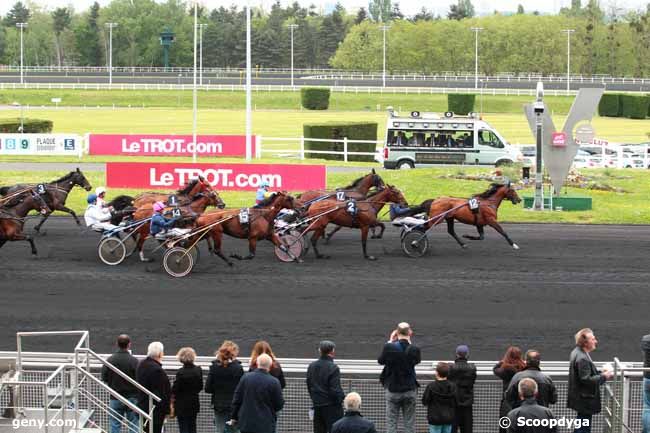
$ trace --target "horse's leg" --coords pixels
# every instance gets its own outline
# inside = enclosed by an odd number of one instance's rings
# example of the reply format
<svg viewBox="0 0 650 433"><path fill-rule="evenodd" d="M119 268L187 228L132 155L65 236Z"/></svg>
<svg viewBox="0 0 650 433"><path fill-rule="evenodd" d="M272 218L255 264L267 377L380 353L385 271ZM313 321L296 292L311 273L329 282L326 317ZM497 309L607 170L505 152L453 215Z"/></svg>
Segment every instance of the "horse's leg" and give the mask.
<svg viewBox="0 0 650 433"><path fill-rule="evenodd" d="M80 221L77 216L75 212L71 209L64 206L61 206L56 209L67 213L68 213L73 217L77 225L81 225Z"/></svg>
<svg viewBox="0 0 650 433"><path fill-rule="evenodd" d="M249 255L243 258L245 260L250 260L254 258L256 253L256 249L257 239L254 235L249 238Z"/></svg>
<svg viewBox="0 0 650 433"><path fill-rule="evenodd" d="M144 255L144 244L147 237L146 233L142 233L144 232L142 230L138 230L138 238L136 248L139 252L139 257L141 262L151 262L154 260L151 258L146 258Z"/></svg>
<svg viewBox="0 0 650 433"><path fill-rule="evenodd" d="M314 229L314 232L311 239L311 243L314 249L314 252L316 256L316 258L321 259L327 259L330 257L322 254L318 251L317 247L317 243L319 238L323 236L325 232L326 227L327 226L316 229Z"/></svg>
<svg viewBox="0 0 650 433"><path fill-rule="evenodd" d="M364 224L362 224L360 228L361 230L361 238L363 254L366 259L373 261L377 259L373 256L367 254L367 239L369 230L369 226Z"/></svg>
<svg viewBox="0 0 650 433"><path fill-rule="evenodd" d="M0 239L0 249L7 241L6 239Z"/></svg>
<svg viewBox="0 0 650 433"><path fill-rule="evenodd" d="M467 246L458 236L454 229L454 218L452 217L448 217L450 218L446 218L447 228L448 233L453 237L462 248L467 248Z"/></svg>
<svg viewBox="0 0 650 433"><path fill-rule="evenodd" d="M511 247L516 250L520 249L520 247L511 240L511 239L496 220L491 220L487 222L489 223L488 224L504 237Z"/></svg>
<svg viewBox="0 0 650 433"><path fill-rule="evenodd" d="M296 257L282 242L277 234L278 233L273 232L270 238L270 240L276 247L280 249L285 253L294 261L299 262L297 263L302 263L303 261L300 257Z"/></svg>
<svg viewBox="0 0 650 433"><path fill-rule="evenodd" d="M41 220L40 221L34 228L35 231L40 234L40 228L49 217L51 214L51 212L41 216Z"/></svg>
<svg viewBox="0 0 650 433"><path fill-rule="evenodd" d="M221 249L222 243L222 234L218 234L214 233L211 237L213 243L213 247L211 251L228 264L228 266L232 267L234 263L230 261L223 253Z"/></svg>
<svg viewBox="0 0 650 433"><path fill-rule="evenodd" d="M484 226L482 225L477 225L476 227L479 234L479 236L463 235L464 238L472 240L484 240Z"/></svg>
<svg viewBox="0 0 650 433"><path fill-rule="evenodd" d="M21 232L17 231L17 233L16 231L11 239L13 241L26 241L30 243L32 255L37 255L37 250L35 244L35 243L32 237Z"/></svg>
<svg viewBox="0 0 650 433"><path fill-rule="evenodd" d="M330 239L332 238L335 233L339 231L342 227L341 226L337 226L328 234L327 234L324 236L325 244L329 244Z"/></svg>
<svg viewBox="0 0 650 433"><path fill-rule="evenodd" d="M378 224L372 226L371 228L372 234L371 238L374 239L379 239L383 238L383 235L385 230L385 226L386 225L381 222L376 223ZM375 231L377 227L380 227L380 233L376 236Z"/></svg>

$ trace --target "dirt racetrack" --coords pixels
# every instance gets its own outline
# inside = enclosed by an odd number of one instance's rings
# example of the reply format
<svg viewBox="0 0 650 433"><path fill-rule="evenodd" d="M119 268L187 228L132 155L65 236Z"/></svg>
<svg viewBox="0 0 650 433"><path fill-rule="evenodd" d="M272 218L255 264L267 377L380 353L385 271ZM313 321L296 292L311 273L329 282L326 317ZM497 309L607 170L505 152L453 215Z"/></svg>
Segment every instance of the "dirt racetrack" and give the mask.
<svg viewBox="0 0 650 433"><path fill-rule="evenodd" d="M371 263L362 258L358 231L343 230L322 250L333 257L328 260L316 260L310 250L304 264L282 263L274 257L270 242L260 242L256 260L240 262L230 269L203 250L200 263L189 277L174 280L163 272L159 254L154 263L142 264L134 256L118 267L108 267L97 259L97 233L83 233L69 218L53 218L44 226L48 233L35 239L41 256L32 259L27 243L7 243L0 251L0 288L2 295L2 314L0 318L0 350L15 350L15 331L90 329L92 348L101 353L110 352L114 336L125 331L132 336L134 352L143 353L151 340L163 340L168 355L184 345L194 346L200 355L210 355L224 338L235 339L246 357L255 339L268 339L279 357L314 357L319 339L334 339L339 357L351 359L375 359L391 329L401 320L409 321L415 329L414 342L422 348L425 359L450 359L457 343L470 345L472 359L491 360L499 358L508 344L540 349L545 360L567 360L575 330L592 326L600 343L593 359L603 361L615 356L628 361L641 359L639 344L641 336L650 332L649 271L650 226L505 225L506 230L522 249L513 251L499 235L487 228L487 239L462 251L441 226L431 233L432 254L419 259L406 258L400 249L398 231L389 228L384 239L369 241L369 251L380 259ZM72 351L71 343L53 339L42 339L25 350ZM226 239L225 252L247 252L245 241ZM459 233L470 233L471 227L458 227Z"/></svg>

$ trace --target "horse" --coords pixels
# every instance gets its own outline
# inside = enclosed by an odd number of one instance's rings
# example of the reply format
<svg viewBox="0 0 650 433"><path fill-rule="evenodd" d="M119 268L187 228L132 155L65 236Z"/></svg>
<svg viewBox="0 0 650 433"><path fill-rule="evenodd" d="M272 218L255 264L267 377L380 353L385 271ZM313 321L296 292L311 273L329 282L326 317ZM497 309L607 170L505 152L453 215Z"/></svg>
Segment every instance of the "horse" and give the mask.
<svg viewBox="0 0 650 433"><path fill-rule="evenodd" d="M321 199L325 199L335 197L337 192L343 192L345 197L358 200L365 199L369 191L373 187L382 189L385 185L383 181L373 168L370 173L355 180L350 184L341 188L337 188L335 191L327 190L308 190L298 195L296 200L298 205L307 208L311 203Z"/></svg>
<svg viewBox="0 0 650 433"><path fill-rule="evenodd" d="M464 224L476 226L479 236L462 235L465 238L471 240L484 240L484 226L488 225L504 237L513 249L518 250L519 246L515 244L497 221L497 213L502 200L509 200L514 206L522 201L509 181L504 184L492 183L488 189L482 193L473 195L469 201L462 198L442 197L424 202L422 207L429 207L426 210L431 221L423 228L426 229L440 222L444 219L447 224L448 232L458 243L463 248L467 248L466 244L459 238L454 229L454 221L456 220ZM477 209L473 211L470 207L472 200L476 200Z"/></svg>
<svg viewBox="0 0 650 433"><path fill-rule="evenodd" d="M406 200L400 190L393 186L388 185L364 201L352 201L338 202L331 200L321 201L311 205L305 216L309 218L317 217L307 230L314 232L310 240L317 258L328 258L328 256L320 254L317 248L318 239L324 235L327 226L330 222L343 227L357 228L361 229L361 241L364 258L371 260L377 260L374 256L368 255L366 245L369 228L378 224L378 213L385 203L398 203L406 206Z"/></svg>
<svg viewBox="0 0 650 433"><path fill-rule="evenodd" d="M230 266L234 265L221 251L223 234L242 239L248 239L249 245L249 255L244 257L233 253L230 257L240 260L250 260L255 257L257 240L268 239L276 246L291 254L281 242L274 228L274 221L280 210L284 208L295 209L295 203L294 198L285 192L275 192L271 196L255 207L248 209L248 223L239 222L241 209L233 209L222 211L213 211L205 213L196 220L196 227L206 226L220 220L224 221L210 229L210 237L213 242L213 252ZM298 257L294 257L295 261L301 261Z"/></svg>
<svg viewBox="0 0 650 433"><path fill-rule="evenodd" d="M212 186L204 177L200 176L199 177L191 180L187 185L173 193L149 192L144 192L140 194L133 199L133 206L137 208L141 207L149 203L153 204L158 201L161 201L170 206L182 206L188 204L192 201L193 197L200 193L204 193L213 192ZM168 201L172 196L176 197L177 203L168 203Z"/></svg>
<svg viewBox="0 0 650 433"><path fill-rule="evenodd" d="M0 195L9 195L24 189L35 189L38 193L42 195L51 211L42 215L41 220L34 228L35 231L40 233L40 229L53 211L57 210L65 212L72 215L77 225L80 225L80 220L72 209L66 207L65 203L68 195L74 186L79 186L83 188L87 191L91 191L92 187L82 172L77 167L77 169L54 181L42 184L21 184L0 188Z"/></svg>
<svg viewBox="0 0 650 433"><path fill-rule="evenodd" d="M23 228L26 216L31 210L35 210L39 211L41 215L46 215L52 212L44 198L33 189L29 189L26 193L19 194L7 201L5 205L0 208L0 248L8 241L26 241L30 243L32 255L37 255L37 250L34 241L32 237L23 233Z"/></svg>
<svg viewBox="0 0 650 433"><path fill-rule="evenodd" d="M225 204L217 192L212 190L206 193L198 193L191 197L190 202L180 206L181 214L184 218L195 218L202 214L208 206L215 206L220 208L224 208ZM149 262L153 260L149 258L145 258L143 250L145 241L149 235L150 229L150 222L141 225L137 230L137 249L139 253L140 260L143 262ZM148 203L136 209L133 215L133 219L136 220L152 217L153 213L153 203Z"/></svg>

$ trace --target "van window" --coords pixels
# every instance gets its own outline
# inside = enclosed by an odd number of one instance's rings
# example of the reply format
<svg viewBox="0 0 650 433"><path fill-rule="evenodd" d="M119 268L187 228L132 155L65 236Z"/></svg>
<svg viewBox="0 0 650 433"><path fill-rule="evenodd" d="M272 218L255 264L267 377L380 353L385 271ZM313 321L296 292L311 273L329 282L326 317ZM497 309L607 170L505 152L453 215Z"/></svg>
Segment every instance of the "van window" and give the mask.
<svg viewBox="0 0 650 433"><path fill-rule="evenodd" d="M425 143L434 147L449 148L472 148L474 143L473 138L473 131L469 130L461 131L457 130L447 131L444 130L432 132Z"/></svg>
<svg viewBox="0 0 650 433"><path fill-rule="evenodd" d="M480 130L479 135L479 145L489 146L495 148L504 148L504 146L500 139L492 131L486 130Z"/></svg>

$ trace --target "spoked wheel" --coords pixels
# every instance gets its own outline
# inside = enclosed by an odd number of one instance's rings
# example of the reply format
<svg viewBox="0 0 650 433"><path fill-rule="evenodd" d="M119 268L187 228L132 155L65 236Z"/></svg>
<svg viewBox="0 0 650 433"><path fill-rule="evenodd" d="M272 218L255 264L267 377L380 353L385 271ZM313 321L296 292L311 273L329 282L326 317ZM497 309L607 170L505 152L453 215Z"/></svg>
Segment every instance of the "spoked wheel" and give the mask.
<svg viewBox="0 0 650 433"><path fill-rule="evenodd" d="M200 252L197 244L190 249L190 253L192 256L194 265L196 265L198 262L200 258Z"/></svg>
<svg viewBox="0 0 650 433"><path fill-rule="evenodd" d="M109 237L101 240L98 247L98 254L103 263L112 266L118 265L125 259L127 250L123 242L119 238L113 237Z"/></svg>
<svg viewBox="0 0 650 433"><path fill-rule="evenodd" d="M130 257L136 249L137 243L133 237L134 236L129 236L125 238L122 241L126 249L126 257Z"/></svg>
<svg viewBox="0 0 650 433"><path fill-rule="evenodd" d="M418 231L419 230L414 230L405 234L402 239L402 248L406 255L413 258L417 258L423 256L427 252L429 241L426 232Z"/></svg>
<svg viewBox="0 0 650 433"><path fill-rule="evenodd" d="M275 253L279 260L286 262L290 262L295 260L293 259L301 256L303 252L303 240L302 238L290 233L284 235L279 238L281 243L290 251L294 258L278 247L275 248Z"/></svg>
<svg viewBox="0 0 650 433"><path fill-rule="evenodd" d="M180 247L175 247L166 251L163 257L163 266L165 270L169 275L177 278L185 276L190 273L194 265L194 261L191 253L184 248Z"/></svg>

